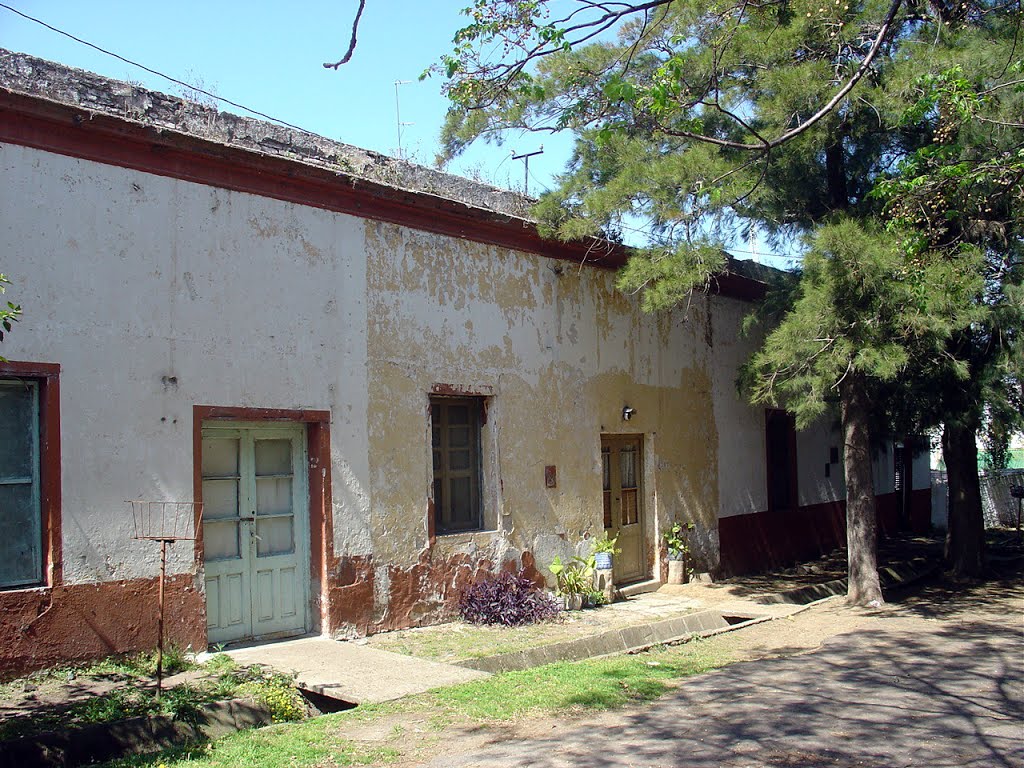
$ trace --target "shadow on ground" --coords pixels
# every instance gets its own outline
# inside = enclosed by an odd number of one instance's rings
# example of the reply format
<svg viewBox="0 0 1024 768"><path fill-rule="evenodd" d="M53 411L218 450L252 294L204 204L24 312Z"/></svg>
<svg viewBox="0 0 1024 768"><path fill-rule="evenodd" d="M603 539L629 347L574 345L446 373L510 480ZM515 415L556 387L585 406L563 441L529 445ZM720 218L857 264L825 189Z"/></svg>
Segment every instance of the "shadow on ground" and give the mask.
<svg viewBox="0 0 1024 768"><path fill-rule="evenodd" d="M1024 648L1020 604L1024 583L1019 577L994 583L961 586L942 581L922 586L885 607L872 628L837 636L815 653L736 664L687 682L683 687L641 710L608 715L589 725L572 724L543 739L496 744L480 753L445 759L444 765L527 765L548 768L567 766L680 765L694 768L763 766L789 768L926 765L965 768L1024 767Z"/></svg>

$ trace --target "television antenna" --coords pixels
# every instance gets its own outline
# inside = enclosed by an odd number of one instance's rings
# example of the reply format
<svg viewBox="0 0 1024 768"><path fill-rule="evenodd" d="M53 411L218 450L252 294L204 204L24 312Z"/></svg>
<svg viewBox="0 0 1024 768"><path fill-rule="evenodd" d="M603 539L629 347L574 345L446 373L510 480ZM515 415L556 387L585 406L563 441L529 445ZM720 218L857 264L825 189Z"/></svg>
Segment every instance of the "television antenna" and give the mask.
<svg viewBox="0 0 1024 768"><path fill-rule="evenodd" d="M396 125L398 141L398 150L397 155L399 160L403 159L402 141L403 127L414 125L414 122L402 122L400 115L400 110L399 87L402 85L411 83L413 81L405 80L394 80L395 92L396 120Z"/></svg>
<svg viewBox="0 0 1024 768"><path fill-rule="evenodd" d="M543 144L539 149L539 150L529 153L516 154L514 150L512 152L512 160L524 160L524 195L528 195L529 167L529 158L538 155L543 154L544 150Z"/></svg>

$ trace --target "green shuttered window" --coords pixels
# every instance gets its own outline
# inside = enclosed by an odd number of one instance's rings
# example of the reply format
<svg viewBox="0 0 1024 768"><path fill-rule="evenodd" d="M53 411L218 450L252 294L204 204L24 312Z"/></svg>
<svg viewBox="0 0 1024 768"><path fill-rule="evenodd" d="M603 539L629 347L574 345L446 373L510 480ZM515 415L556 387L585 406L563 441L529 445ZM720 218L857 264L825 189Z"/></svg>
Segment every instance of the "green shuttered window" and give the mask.
<svg viewBox="0 0 1024 768"><path fill-rule="evenodd" d="M40 494L39 413L39 385L33 381L0 378L0 589L36 585L43 581Z"/></svg>

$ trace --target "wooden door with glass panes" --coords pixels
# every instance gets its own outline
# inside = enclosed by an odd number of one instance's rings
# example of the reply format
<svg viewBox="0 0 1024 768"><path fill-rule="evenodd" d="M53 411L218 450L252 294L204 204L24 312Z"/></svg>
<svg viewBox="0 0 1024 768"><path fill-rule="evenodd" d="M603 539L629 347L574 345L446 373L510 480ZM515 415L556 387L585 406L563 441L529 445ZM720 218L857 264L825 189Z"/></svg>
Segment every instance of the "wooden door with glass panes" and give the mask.
<svg viewBox="0 0 1024 768"><path fill-rule="evenodd" d="M641 580L647 576L644 541L644 529L641 478L641 436L620 436L604 435L601 442L603 490L604 527L609 537L618 537L617 545L622 551L614 556L614 580L618 584Z"/></svg>
<svg viewBox="0 0 1024 768"><path fill-rule="evenodd" d="M304 430L301 426L239 427L203 427L202 435L203 532L208 640L211 644L301 634L307 630L308 576L307 540L308 508Z"/></svg>

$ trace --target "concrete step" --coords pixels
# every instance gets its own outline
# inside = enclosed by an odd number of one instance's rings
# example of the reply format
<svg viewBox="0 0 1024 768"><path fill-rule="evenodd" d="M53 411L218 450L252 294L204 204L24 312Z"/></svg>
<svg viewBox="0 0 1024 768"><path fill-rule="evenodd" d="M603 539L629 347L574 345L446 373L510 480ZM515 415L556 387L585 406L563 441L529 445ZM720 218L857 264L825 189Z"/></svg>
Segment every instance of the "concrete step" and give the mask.
<svg viewBox="0 0 1024 768"><path fill-rule="evenodd" d="M630 597L641 594L657 591L662 585L661 581L654 579L635 583L617 589L618 593L624 597Z"/></svg>

